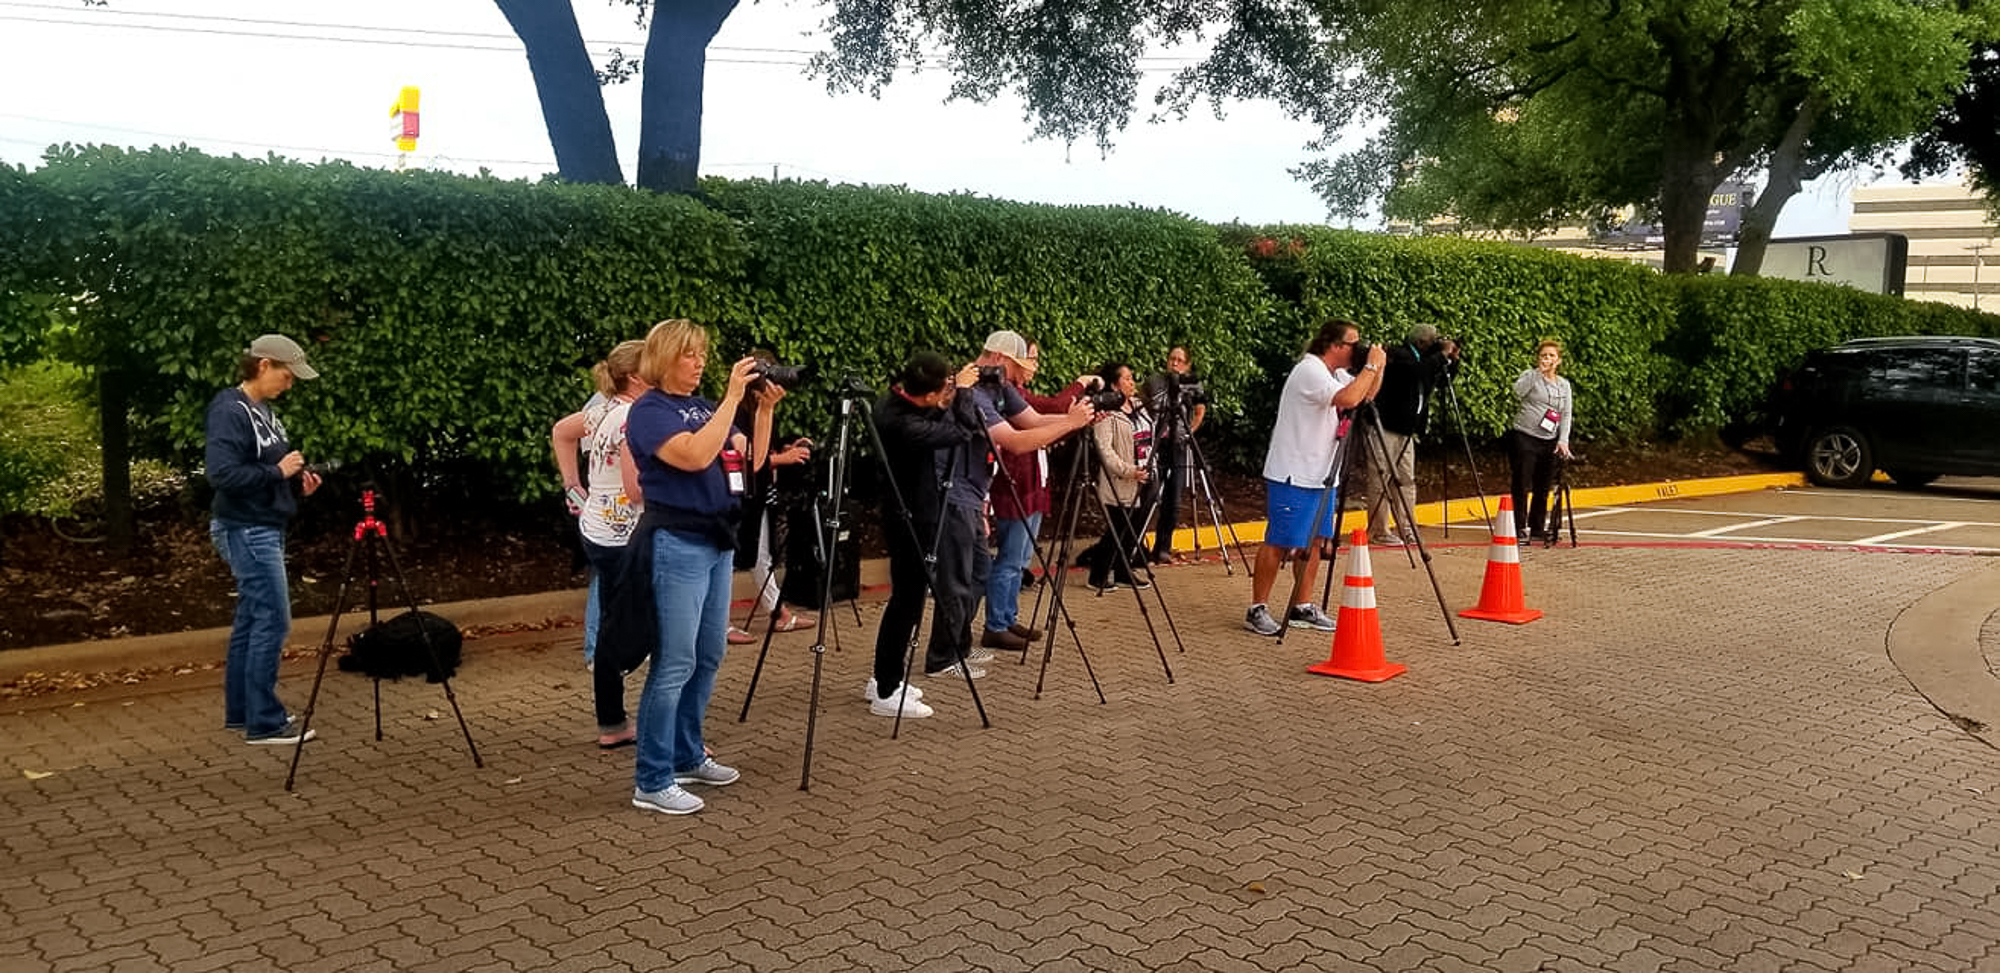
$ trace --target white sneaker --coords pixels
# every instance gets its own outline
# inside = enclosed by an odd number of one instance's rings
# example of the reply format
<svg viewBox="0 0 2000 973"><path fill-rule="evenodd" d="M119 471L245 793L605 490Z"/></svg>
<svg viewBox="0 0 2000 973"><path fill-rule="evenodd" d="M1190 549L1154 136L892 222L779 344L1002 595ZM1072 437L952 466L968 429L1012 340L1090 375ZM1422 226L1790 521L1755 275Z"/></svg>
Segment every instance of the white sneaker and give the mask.
<svg viewBox="0 0 2000 973"><path fill-rule="evenodd" d="M974 648L966 657L968 662L975 664L981 664L992 661L997 657L993 651L983 648Z"/></svg>
<svg viewBox="0 0 2000 973"><path fill-rule="evenodd" d="M877 680L871 676L864 689L863 700L871 703L881 698L878 689ZM914 700L922 698L924 694L921 688L911 685L909 689L909 697ZM898 687L898 694L900 694L900 687Z"/></svg>
<svg viewBox="0 0 2000 973"><path fill-rule="evenodd" d="M901 716L906 719L918 719L930 717L934 714L934 709L917 698L915 688L911 686L911 693L907 698L900 692L886 699L874 699L868 704L872 715L893 718L897 716L900 709Z"/></svg>

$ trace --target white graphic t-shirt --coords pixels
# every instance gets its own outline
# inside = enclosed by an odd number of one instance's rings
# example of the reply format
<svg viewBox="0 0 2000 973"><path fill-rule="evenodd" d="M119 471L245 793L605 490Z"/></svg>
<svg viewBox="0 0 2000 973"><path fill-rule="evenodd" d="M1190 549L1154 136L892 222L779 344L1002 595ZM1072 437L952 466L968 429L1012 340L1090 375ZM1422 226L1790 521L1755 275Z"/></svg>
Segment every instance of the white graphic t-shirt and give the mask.
<svg viewBox="0 0 2000 973"><path fill-rule="evenodd" d="M579 527L584 538L599 546L618 547L625 545L639 518L640 506L625 494L620 464L626 462L626 421L631 403L615 398L592 401L585 409L586 432L582 444L588 463L586 481L588 496L579 519Z"/></svg>

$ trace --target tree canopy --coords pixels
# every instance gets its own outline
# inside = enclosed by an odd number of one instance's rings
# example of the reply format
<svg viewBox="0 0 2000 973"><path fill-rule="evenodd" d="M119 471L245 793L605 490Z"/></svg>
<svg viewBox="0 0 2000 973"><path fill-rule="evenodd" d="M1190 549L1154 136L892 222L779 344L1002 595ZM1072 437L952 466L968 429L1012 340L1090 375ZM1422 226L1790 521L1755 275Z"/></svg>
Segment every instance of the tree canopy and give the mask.
<svg viewBox="0 0 2000 973"><path fill-rule="evenodd" d="M1008 92L1020 96L1037 135L1069 141L1089 138L1106 150L1138 109L1147 43L1213 39L1208 55L1178 74L1164 100L1171 111L1183 110L1198 97L1278 95L1296 113L1331 123L1325 93L1341 87L1326 66L1311 0L820 0L831 47L812 62L831 90L876 93L902 70L924 68L939 59L954 78L952 97L985 102ZM647 0L610 0L634 7L648 32L645 52L600 71L589 62L570 0L495 0L524 44L563 179L584 182L622 182L598 83L638 75L642 85L637 185L661 191L693 192L697 180L706 49L739 0L684 0L666 5Z"/></svg>
<svg viewBox="0 0 2000 973"><path fill-rule="evenodd" d="M1659 215L1666 233L1666 270L1692 271L1707 201L1724 180L1766 172L1766 187L1745 219L1737 269L1754 274L1779 211L1806 178L1881 157L1917 134L1963 85L1971 46L2000 32L1992 0L1525 0L1472 4L1456 0L1326 0L1335 62L1381 83L1347 104L1345 121L1375 123L1379 131L1362 149L1303 168L1337 212L1356 215L1378 201L1387 217L1420 220L1448 214L1478 225L1532 230L1634 204Z"/></svg>

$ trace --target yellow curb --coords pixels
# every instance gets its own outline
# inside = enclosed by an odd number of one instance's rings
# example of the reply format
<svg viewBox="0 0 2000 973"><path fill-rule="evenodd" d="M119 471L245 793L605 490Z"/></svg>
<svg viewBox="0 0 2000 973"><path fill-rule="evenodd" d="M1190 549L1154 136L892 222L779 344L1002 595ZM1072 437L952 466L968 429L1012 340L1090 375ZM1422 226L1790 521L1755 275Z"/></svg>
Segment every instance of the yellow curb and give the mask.
<svg viewBox="0 0 2000 973"><path fill-rule="evenodd" d="M1806 482L1802 473L1752 474L1622 486L1572 489L1570 498L1576 507L1615 505L1669 499L1722 495L1801 486ZM1498 507L1499 495L1483 497L1473 497L1421 504L1413 511L1419 526L1440 526L1448 513L1452 523L1482 523ZM1266 523L1262 520L1235 524L1219 534L1215 527L1200 527L1201 548L1215 548L1232 539L1248 543L1263 541ZM1174 549L1184 551L1195 548L1195 529L1183 528L1174 532ZM1349 518L1362 512L1348 511Z"/></svg>

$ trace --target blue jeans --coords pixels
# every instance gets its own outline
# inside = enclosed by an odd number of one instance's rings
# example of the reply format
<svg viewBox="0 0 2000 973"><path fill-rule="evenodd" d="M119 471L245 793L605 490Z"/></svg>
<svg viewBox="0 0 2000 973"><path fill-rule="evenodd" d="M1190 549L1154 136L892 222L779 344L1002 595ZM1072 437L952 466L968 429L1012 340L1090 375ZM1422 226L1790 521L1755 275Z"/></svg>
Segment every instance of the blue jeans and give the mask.
<svg viewBox="0 0 2000 973"><path fill-rule="evenodd" d="M584 618L583 649L584 658L587 665L594 663L594 658L601 612L600 599L600 572L593 566L588 587Z"/></svg>
<svg viewBox="0 0 2000 973"><path fill-rule="evenodd" d="M227 650L225 674L225 726L243 728L249 739L274 735L283 730L290 719L276 692L279 664L292 619L284 563L284 534L282 528L211 522L211 543L229 566L237 586L238 599Z"/></svg>
<svg viewBox="0 0 2000 973"><path fill-rule="evenodd" d="M635 783L640 791L658 791L674 785L674 773L693 770L704 762L702 724L719 666L725 652L733 566L733 553L661 528L655 535L652 566L653 593L658 617L660 642L643 688L638 711Z"/></svg>
<svg viewBox="0 0 2000 973"><path fill-rule="evenodd" d="M986 631L1003 631L1016 624L1019 614L1018 605L1024 571L1032 559L1042 515L1035 513L1022 520L996 518L997 552L986 583Z"/></svg>

